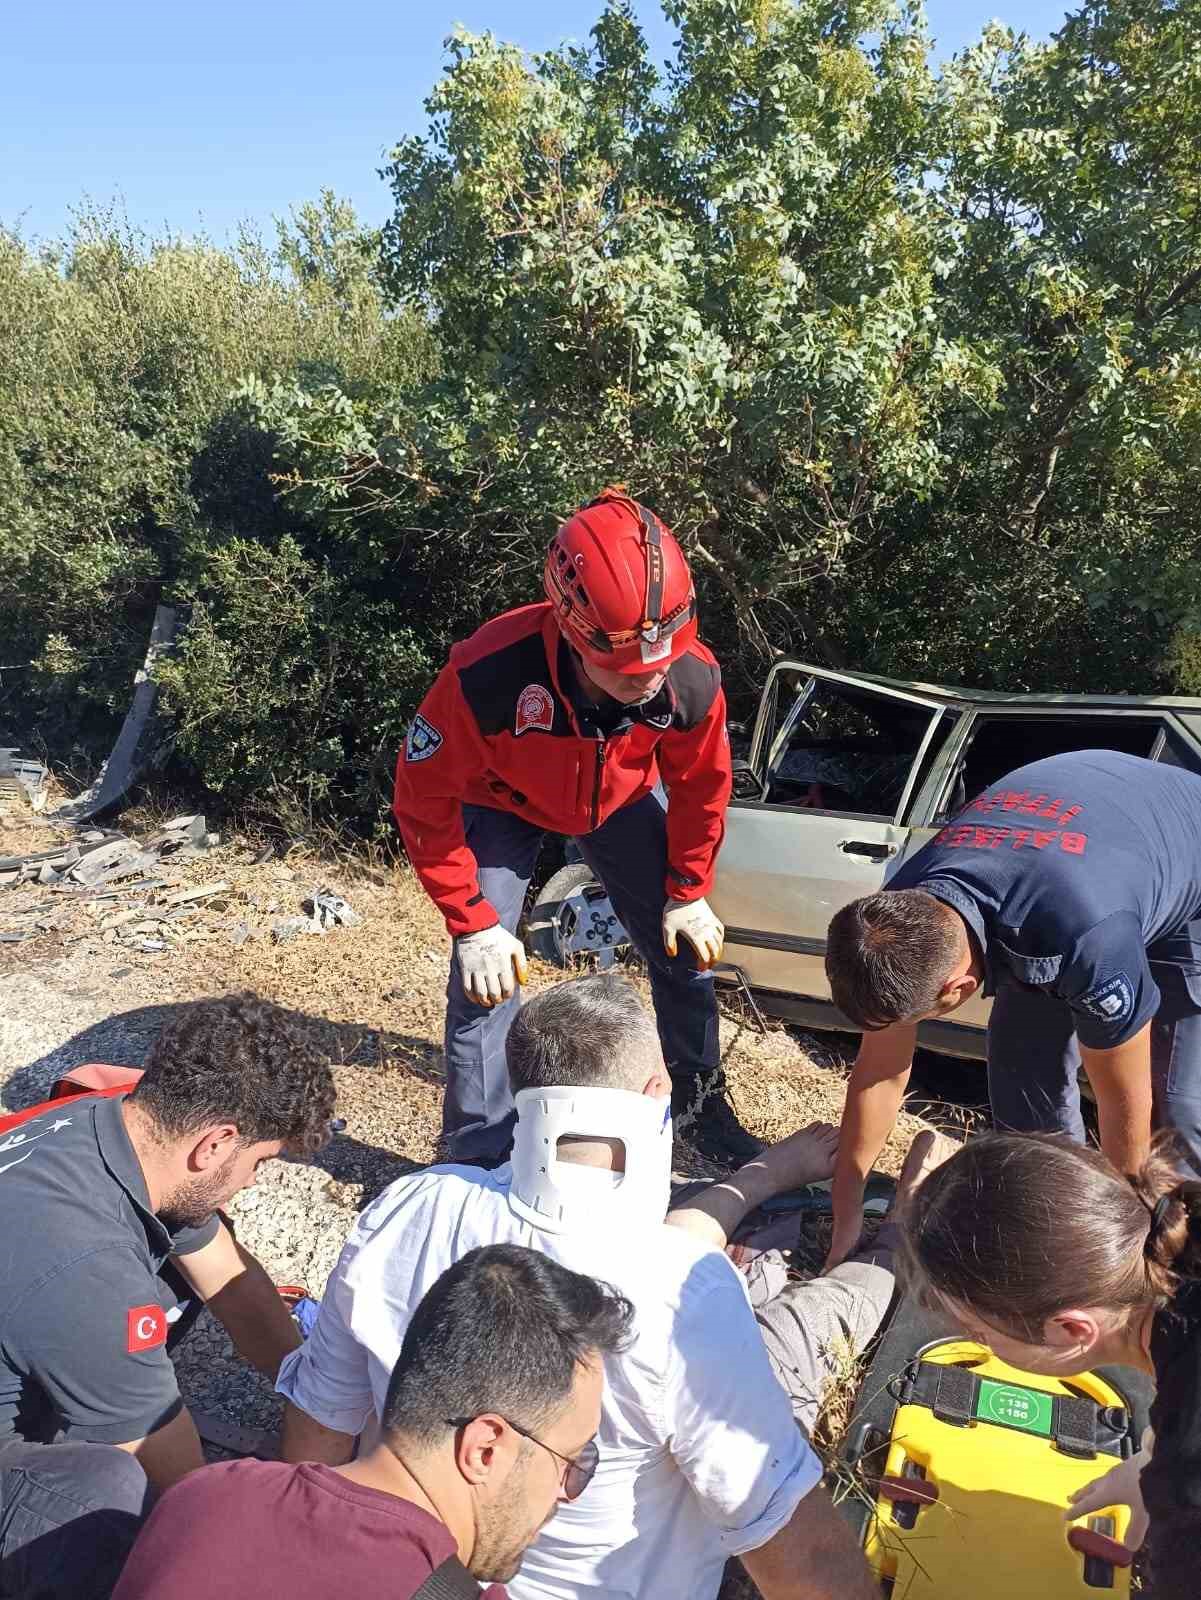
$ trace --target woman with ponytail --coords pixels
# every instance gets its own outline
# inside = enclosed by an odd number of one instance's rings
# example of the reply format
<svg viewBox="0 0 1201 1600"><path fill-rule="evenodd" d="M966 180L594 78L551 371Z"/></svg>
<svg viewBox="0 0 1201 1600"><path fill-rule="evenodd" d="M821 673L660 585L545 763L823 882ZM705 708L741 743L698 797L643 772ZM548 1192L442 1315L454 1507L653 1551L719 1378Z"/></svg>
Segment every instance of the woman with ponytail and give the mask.
<svg viewBox="0 0 1201 1600"><path fill-rule="evenodd" d="M1118 1502L1133 1506L1130 1542L1135 1549L1148 1537L1157 1600L1193 1600L1201 1588L1201 1184L1188 1174L1167 1135L1135 1177L1125 1178L1100 1153L1057 1136L997 1135L974 1139L927 1177L911 1201L904 1250L908 1276L920 1294L1003 1360L1032 1372L1063 1377L1110 1364L1136 1367L1154 1375L1158 1392L1141 1451L1075 1496L1069 1518Z"/></svg>

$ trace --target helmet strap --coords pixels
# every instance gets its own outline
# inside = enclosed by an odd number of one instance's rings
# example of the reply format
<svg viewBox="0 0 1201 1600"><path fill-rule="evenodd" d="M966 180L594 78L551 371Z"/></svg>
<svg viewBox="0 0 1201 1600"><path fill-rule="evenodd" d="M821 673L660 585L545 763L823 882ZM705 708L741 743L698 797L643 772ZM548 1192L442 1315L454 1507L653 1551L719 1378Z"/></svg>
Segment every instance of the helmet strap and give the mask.
<svg viewBox="0 0 1201 1600"><path fill-rule="evenodd" d="M647 642L654 643L658 641L663 605L663 586L664 564L660 529L657 519L640 504L633 502L638 513L647 561L647 578L642 635Z"/></svg>

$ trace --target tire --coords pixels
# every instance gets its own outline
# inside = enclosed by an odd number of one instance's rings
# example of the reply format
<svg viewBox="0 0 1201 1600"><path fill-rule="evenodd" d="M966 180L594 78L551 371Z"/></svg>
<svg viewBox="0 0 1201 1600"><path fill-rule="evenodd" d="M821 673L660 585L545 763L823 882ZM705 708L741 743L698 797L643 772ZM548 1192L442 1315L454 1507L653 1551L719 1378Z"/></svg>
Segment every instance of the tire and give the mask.
<svg viewBox="0 0 1201 1600"><path fill-rule="evenodd" d="M564 970L589 959L601 968L610 966L619 952L630 945L630 938L613 909L606 892L585 863L574 863L561 868L544 885L530 910L526 925L525 942L530 953Z"/></svg>

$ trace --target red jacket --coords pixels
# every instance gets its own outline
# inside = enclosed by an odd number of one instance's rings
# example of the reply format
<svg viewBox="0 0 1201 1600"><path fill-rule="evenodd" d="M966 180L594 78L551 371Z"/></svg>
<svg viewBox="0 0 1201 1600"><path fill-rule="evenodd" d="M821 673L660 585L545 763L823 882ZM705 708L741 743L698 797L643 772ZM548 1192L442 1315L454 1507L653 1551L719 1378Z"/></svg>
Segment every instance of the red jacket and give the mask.
<svg viewBox="0 0 1201 1600"><path fill-rule="evenodd" d="M504 613L458 644L412 721L397 767L393 810L411 861L454 936L496 925L497 915L481 894L476 862L464 839L463 802L516 813L540 828L566 835L590 833L620 808L643 798L661 777L669 794L667 821L669 871L663 893L685 901L702 897L711 885L732 783L725 701L716 660L699 641L669 667L664 693L608 738L582 733L567 685L571 658L547 602Z"/></svg>

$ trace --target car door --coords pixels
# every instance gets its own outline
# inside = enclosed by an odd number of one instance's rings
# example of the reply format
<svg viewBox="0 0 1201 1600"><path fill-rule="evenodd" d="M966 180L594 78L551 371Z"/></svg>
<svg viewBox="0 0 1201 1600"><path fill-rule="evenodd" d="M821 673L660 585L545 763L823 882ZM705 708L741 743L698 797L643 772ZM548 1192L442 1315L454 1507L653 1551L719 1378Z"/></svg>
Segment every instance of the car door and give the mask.
<svg viewBox="0 0 1201 1600"><path fill-rule="evenodd" d="M726 961L739 969L752 987L829 1001L824 966L825 936L831 916L845 903L880 888L888 868L906 851L910 831L904 820L912 797L929 772L960 713L949 700L791 661L773 667L763 695L748 764L738 775L712 896L713 907L726 925Z"/></svg>

